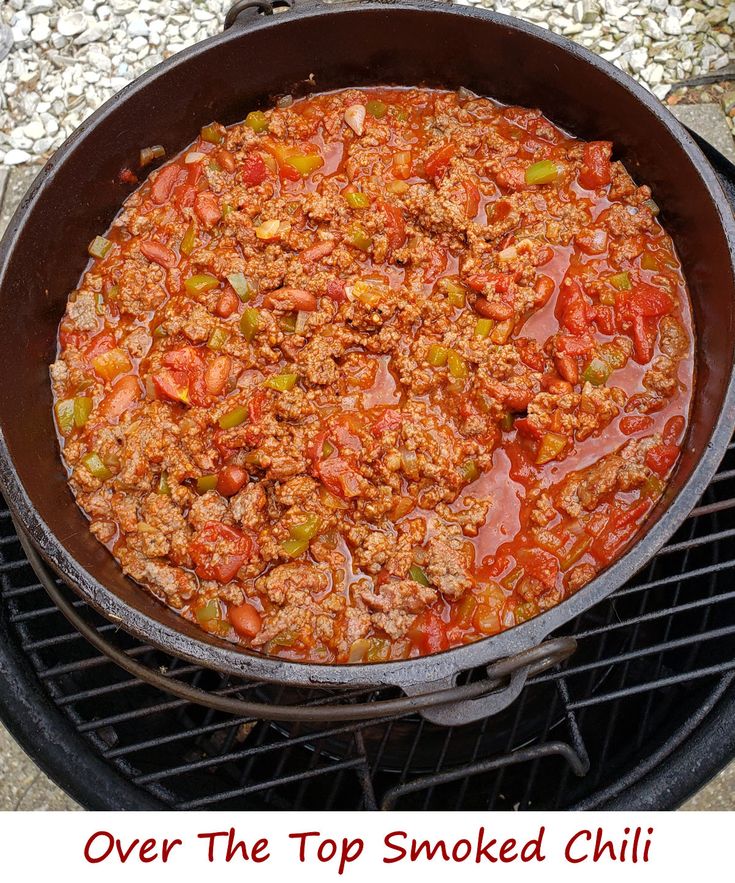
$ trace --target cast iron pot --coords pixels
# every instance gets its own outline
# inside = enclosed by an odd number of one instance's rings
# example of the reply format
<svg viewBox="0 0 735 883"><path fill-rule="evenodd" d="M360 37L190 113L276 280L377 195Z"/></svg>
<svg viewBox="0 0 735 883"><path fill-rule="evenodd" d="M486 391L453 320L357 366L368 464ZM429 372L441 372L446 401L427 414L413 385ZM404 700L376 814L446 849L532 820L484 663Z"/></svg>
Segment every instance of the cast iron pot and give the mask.
<svg viewBox="0 0 735 883"><path fill-rule="evenodd" d="M230 14L226 31L173 57L124 89L87 120L45 166L12 220L0 247L0 339L3 345L3 381L0 385L0 465L4 492L16 518L45 560L92 606L138 638L169 653L223 672L292 685L398 685L409 695L452 686L459 672L535 648L554 630L612 592L644 565L681 524L709 483L729 441L735 419L734 351L735 343L735 224L710 166L685 130L657 101L623 73L583 49L542 29L486 11L415 0L324 5L299 0L299 7L274 16L270 3L239 3ZM538 107L557 124L585 139L609 139L635 179L650 184L683 263L692 296L697 336L696 385L689 431L680 463L666 493L637 540L615 564L561 605L500 635L422 659L346 666L293 663L246 652L208 635L163 606L125 576L108 552L94 539L67 486L54 432L48 365L54 359L56 331L68 297L85 266L87 242L109 225L131 188L118 179L122 167L136 168L140 148L160 142L170 157L189 144L201 126L214 119L230 124L280 94L371 84L425 85L452 88L464 87L507 103ZM498 708L498 697L486 696L460 707L433 709L433 720L456 723L480 717ZM519 665L502 702L518 694L529 666Z"/></svg>

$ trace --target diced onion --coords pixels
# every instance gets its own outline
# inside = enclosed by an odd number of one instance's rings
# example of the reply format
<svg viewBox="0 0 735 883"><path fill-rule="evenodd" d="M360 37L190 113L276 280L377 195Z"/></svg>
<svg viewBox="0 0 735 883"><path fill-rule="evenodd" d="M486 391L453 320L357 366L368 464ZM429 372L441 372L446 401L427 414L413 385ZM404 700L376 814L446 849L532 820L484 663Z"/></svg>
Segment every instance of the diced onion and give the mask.
<svg viewBox="0 0 735 883"><path fill-rule="evenodd" d="M186 154L185 159L185 164L192 164L197 162L206 158L206 154L197 151L193 151Z"/></svg>
<svg viewBox="0 0 735 883"><path fill-rule="evenodd" d="M344 116L345 122L349 125L358 136L363 135L365 116L366 118L366 109L364 105L358 103L349 106L345 111Z"/></svg>

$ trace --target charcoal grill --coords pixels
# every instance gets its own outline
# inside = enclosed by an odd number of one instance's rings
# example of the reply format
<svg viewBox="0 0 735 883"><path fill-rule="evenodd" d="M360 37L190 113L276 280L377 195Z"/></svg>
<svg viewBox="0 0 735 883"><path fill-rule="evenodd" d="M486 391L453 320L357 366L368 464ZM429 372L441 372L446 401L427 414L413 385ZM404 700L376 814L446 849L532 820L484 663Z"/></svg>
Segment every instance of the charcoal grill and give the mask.
<svg viewBox="0 0 735 883"><path fill-rule="evenodd" d="M444 727L413 713L350 722L253 720L207 706L225 697L274 706L298 705L318 709L349 701L358 707L399 695L392 690L339 692L287 688L220 675L144 645L99 616L48 571L31 549L21 544L6 506L0 509L0 716L38 764L83 806L96 809L576 809L669 808L678 805L735 755L735 554L728 546L735 536L735 439L708 490L677 534L635 579L553 636L559 646L578 644L573 657L532 677L516 702L500 713L467 726ZM735 174L723 158L702 144L735 206ZM58 604L77 620L78 629L61 614ZM132 659L138 676L128 673Z"/></svg>

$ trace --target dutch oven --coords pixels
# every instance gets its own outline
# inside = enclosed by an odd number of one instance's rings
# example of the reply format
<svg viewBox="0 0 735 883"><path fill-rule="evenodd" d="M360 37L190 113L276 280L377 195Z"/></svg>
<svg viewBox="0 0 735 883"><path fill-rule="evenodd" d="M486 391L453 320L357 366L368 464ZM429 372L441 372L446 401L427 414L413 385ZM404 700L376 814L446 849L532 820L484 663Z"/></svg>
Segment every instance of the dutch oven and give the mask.
<svg viewBox="0 0 735 883"><path fill-rule="evenodd" d="M488 714L517 695L527 674L571 649L558 640L549 652L534 650L550 633L619 587L646 563L681 524L707 486L729 442L735 420L734 352L735 348L735 222L715 175L691 137L658 101L626 75L574 43L532 25L483 10L415 0L353 2L327 6L310 0L276 14L268 1L240 2L228 14L225 31L172 57L126 87L82 124L44 167L13 218L0 247L0 339L3 345L3 377L0 386L0 465L3 490L15 518L45 561L90 605L140 639L171 654L226 673L290 685L361 686L395 685L410 695L432 693L431 706L461 694L450 690L460 673L496 661L490 672L513 673L510 688L461 704L424 710L436 722L459 723ZM634 178L651 186L664 225L676 244L690 289L696 329L696 387L682 456L665 494L626 553L574 596L539 616L498 635L428 657L379 664L321 665L290 662L245 651L207 634L160 603L122 573L114 559L93 536L70 491L57 446L48 369L55 356L56 332L67 298L85 267L87 243L110 223L132 187L120 180L120 169L137 167L140 148L160 142L171 157L190 143L201 126L215 119L229 125L279 95L374 84L467 88L505 103L540 108L554 123L585 139L609 139ZM337 716L352 717L347 704Z"/></svg>

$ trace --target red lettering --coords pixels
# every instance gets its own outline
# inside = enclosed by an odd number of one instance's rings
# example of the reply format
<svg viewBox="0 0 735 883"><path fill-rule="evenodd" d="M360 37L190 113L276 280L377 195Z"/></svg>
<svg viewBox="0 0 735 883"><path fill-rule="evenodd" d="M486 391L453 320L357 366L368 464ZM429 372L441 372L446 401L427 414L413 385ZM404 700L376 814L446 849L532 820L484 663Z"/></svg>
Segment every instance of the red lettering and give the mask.
<svg viewBox="0 0 735 883"><path fill-rule="evenodd" d="M347 864L356 861L362 853L364 848L364 842L360 837L353 840L348 840L344 837L342 843L342 848L338 870L339 875L343 874Z"/></svg>
<svg viewBox="0 0 735 883"><path fill-rule="evenodd" d="M84 850L84 858L90 863L98 863L105 860L113 851L115 843L113 836L110 832L104 831L98 831L87 840ZM97 838L107 838L107 846L103 853L96 857L92 857L91 850Z"/></svg>
<svg viewBox="0 0 735 883"><path fill-rule="evenodd" d="M411 849L411 861L417 861L421 856L422 852L426 851L426 857L429 861L433 860L436 854L440 853L443 860L448 862L449 856L444 840L440 840L432 847L428 841L414 842Z"/></svg>
<svg viewBox="0 0 735 883"><path fill-rule="evenodd" d="M167 862L171 852L175 846L180 845L184 845L181 839L176 838L170 841L168 839L164 839L162 847L162 860L165 864Z"/></svg>
<svg viewBox="0 0 735 883"><path fill-rule="evenodd" d="M311 831L309 832L293 833L288 835L290 839L300 839L299 856L299 861L303 863L306 861L305 851L306 847L306 837L320 836L320 832Z"/></svg>
<svg viewBox="0 0 735 883"><path fill-rule="evenodd" d="M568 842L566 846L564 855L566 860L571 863L578 863L586 860L589 857L586 853L582 856L576 858L572 856L571 849L576 843L577 839L583 837L588 841L592 839L592 833L588 830L581 830L572 837Z"/></svg>
<svg viewBox="0 0 735 883"><path fill-rule="evenodd" d="M269 853L261 854L268 848L268 839L263 839L256 841L249 856L246 842L236 838L236 831L234 827L226 831L203 833L198 834L197 837L209 841L208 852L208 861L212 863L215 859L215 842L217 837L227 838L225 849L225 862L229 863L240 855L241 860L247 861L251 858L256 863L262 863L270 858Z"/></svg>
<svg viewBox="0 0 735 883"><path fill-rule="evenodd" d="M214 862L214 850L215 838L220 837L226 837L229 832L221 831L222 832L200 833L196 836L200 839L209 840L208 853L208 860L210 863Z"/></svg>
<svg viewBox="0 0 735 883"><path fill-rule="evenodd" d="M538 838L530 840L522 847L520 856L522 862L528 862L533 860L544 861L545 857L541 851L543 838L545 833L545 826L541 826L539 830L539 834Z"/></svg>
<svg viewBox="0 0 735 883"><path fill-rule="evenodd" d="M406 857L407 853L406 849L402 846L393 842L393 837L406 839L407 835L405 831L394 831L384 836L384 845L390 849L395 851L399 854L394 857L383 857L383 863L392 863L400 861Z"/></svg>
<svg viewBox="0 0 735 883"><path fill-rule="evenodd" d="M154 861L158 858L158 853L149 854L156 846L156 841L153 839L148 839L143 842L140 848L140 860L144 863L150 863Z"/></svg>
<svg viewBox="0 0 735 883"><path fill-rule="evenodd" d="M121 843L117 838L115 841L116 848L119 855L122 863L125 863L139 842L139 838L135 838L127 850L123 848Z"/></svg>
<svg viewBox="0 0 735 883"><path fill-rule="evenodd" d="M475 863L480 863L482 859L485 859L495 863L498 859L489 852L491 848L496 845L497 841L496 839L492 839L485 843L484 844L485 829L482 825L479 830L478 845Z"/></svg>
<svg viewBox="0 0 735 883"><path fill-rule="evenodd" d="M261 853L268 848L268 840L264 838L255 842L252 852L252 860L256 863L261 863L266 861L270 858L270 854L266 852L263 856Z"/></svg>
<svg viewBox="0 0 735 883"><path fill-rule="evenodd" d="M337 849L337 845L335 841L328 838L320 843L317 849L317 857L320 862L324 863L330 861L336 855Z"/></svg>
<svg viewBox="0 0 735 883"><path fill-rule="evenodd" d="M472 846L469 840L461 839L455 843L452 852L452 859L456 862L463 862L469 857L472 852ZM466 848L464 854L460 854L460 846L463 850Z"/></svg>
<svg viewBox="0 0 735 883"><path fill-rule="evenodd" d="M595 863L601 860L604 856L605 851L609 852L610 859L615 862L616 858L616 853L612 841L608 840L603 840L604 833L602 828L598 828L595 840L595 847L592 860Z"/></svg>
<svg viewBox="0 0 735 883"><path fill-rule="evenodd" d="M643 862L648 862L649 858L649 851L652 841L649 839L647 839L644 846L643 855ZM647 830L649 837L654 834L654 828L650 827Z"/></svg>

